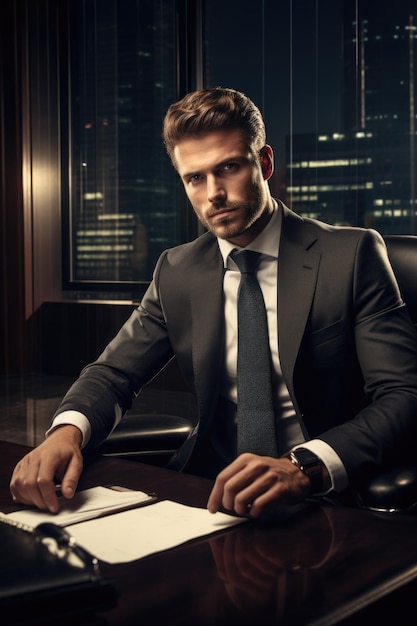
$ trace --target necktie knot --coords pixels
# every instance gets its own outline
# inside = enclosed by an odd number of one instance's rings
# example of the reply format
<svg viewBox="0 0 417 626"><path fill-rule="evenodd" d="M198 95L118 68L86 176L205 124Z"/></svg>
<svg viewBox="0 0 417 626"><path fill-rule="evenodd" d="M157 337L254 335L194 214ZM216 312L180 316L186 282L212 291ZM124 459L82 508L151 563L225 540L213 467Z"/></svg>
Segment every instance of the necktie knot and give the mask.
<svg viewBox="0 0 417 626"><path fill-rule="evenodd" d="M260 259L261 254L255 251L249 250L240 250L234 249L230 254L230 256L236 264L242 274L247 273L255 273L257 269Z"/></svg>

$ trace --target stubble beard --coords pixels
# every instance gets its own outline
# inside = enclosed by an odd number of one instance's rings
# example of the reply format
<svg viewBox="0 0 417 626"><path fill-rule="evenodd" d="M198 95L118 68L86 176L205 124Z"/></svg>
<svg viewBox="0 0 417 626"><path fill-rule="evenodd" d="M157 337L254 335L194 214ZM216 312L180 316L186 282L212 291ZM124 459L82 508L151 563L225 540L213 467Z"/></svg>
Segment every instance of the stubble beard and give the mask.
<svg viewBox="0 0 417 626"><path fill-rule="evenodd" d="M204 225L212 232L213 235L222 239L232 239L238 237L246 232L256 220L257 213L252 206L237 204L234 208L235 211L241 213L244 211L245 218L237 221L234 212L229 216L225 214L224 218L218 219L215 224L208 222Z"/></svg>
<svg viewBox="0 0 417 626"><path fill-rule="evenodd" d="M222 239L234 239L246 233L257 221L262 215L265 208L266 199L259 188L255 187L253 191L253 196L251 200L245 203L241 202L230 202L218 203L213 206L213 210L211 211L207 220L201 220L204 226L214 235ZM216 210L227 209L232 211L231 215L226 215L214 224L210 222L210 216L215 215Z"/></svg>

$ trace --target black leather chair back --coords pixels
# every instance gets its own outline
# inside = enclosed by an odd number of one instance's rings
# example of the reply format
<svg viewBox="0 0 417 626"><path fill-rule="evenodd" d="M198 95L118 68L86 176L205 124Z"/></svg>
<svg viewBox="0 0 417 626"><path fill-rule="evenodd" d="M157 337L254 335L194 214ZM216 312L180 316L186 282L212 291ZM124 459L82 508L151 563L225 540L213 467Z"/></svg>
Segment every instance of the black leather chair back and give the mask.
<svg viewBox="0 0 417 626"><path fill-rule="evenodd" d="M415 513L417 509L417 467L410 458L408 465L382 474L373 479L358 495L358 504L363 508L381 512L388 512L392 513L403 512ZM400 288L403 299L407 306L413 323L417 328L417 236L411 235L388 235L384 237L387 247L388 255Z"/></svg>
<svg viewBox="0 0 417 626"><path fill-rule="evenodd" d="M388 255L400 288L401 293L409 311L413 323L417 326L417 236L411 235L388 235L383 238L387 244Z"/></svg>

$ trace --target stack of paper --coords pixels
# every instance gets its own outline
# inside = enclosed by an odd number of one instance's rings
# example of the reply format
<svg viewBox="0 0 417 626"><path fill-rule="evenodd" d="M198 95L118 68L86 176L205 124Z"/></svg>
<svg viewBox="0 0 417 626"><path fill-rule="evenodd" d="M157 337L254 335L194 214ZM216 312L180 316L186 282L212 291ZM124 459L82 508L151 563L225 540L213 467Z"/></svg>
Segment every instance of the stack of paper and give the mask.
<svg viewBox="0 0 417 626"><path fill-rule="evenodd" d="M32 527L44 522L52 522L60 526L67 526L120 511L152 502L156 497L143 492L132 490L124 490L118 487L107 487L100 486L77 492L70 501L61 496L58 498L60 507L59 512L54 514L36 509L23 510L8 514L7 518Z"/></svg>
<svg viewBox="0 0 417 626"><path fill-rule="evenodd" d="M72 526L69 531L76 541L100 560L113 564L133 561L158 552L172 548L191 540L197 538L221 531L246 521L246 518L241 518L220 512L212 514L206 509L187 506L176 502L166 500L158 502L139 509L135 509Z"/></svg>
<svg viewBox="0 0 417 626"><path fill-rule="evenodd" d="M55 514L33 509L27 509L1 516L10 523L23 525L33 528L45 522L54 523L60 526L65 526L73 538L92 555L101 560L112 564L132 561L157 552L168 549L193 539L226 529L231 526L242 523L246 519L219 512L210 515L207 509L192 507L166 500L148 504L156 500L156 496L139 491L125 490L119 487L97 487L78 492L71 501L60 497L60 512Z"/></svg>

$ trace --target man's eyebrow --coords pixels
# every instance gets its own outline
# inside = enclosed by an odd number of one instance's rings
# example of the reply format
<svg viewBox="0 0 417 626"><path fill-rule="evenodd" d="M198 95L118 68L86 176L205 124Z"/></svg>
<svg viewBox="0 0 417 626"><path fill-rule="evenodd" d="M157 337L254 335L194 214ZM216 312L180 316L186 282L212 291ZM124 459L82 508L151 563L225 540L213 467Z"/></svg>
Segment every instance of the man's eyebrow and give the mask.
<svg viewBox="0 0 417 626"><path fill-rule="evenodd" d="M246 162L249 160L247 156L237 155L232 155L228 157L217 163L213 166L208 169L213 170L219 169L225 165L233 161ZM200 175L202 171L197 169L196 170L184 173L182 176L184 179L192 177L196 175Z"/></svg>
<svg viewBox="0 0 417 626"><path fill-rule="evenodd" d="M200 171L197 170L188 172L182 174L182 178L184 179L194 177L192 176L199 175L200 173Z"/></svg>

